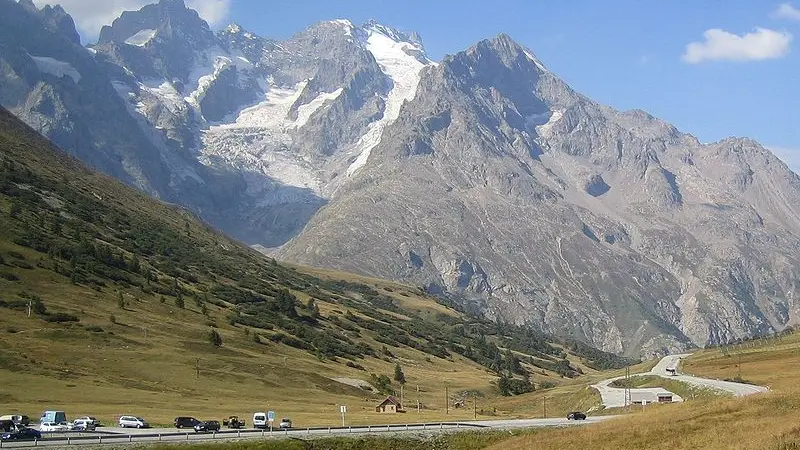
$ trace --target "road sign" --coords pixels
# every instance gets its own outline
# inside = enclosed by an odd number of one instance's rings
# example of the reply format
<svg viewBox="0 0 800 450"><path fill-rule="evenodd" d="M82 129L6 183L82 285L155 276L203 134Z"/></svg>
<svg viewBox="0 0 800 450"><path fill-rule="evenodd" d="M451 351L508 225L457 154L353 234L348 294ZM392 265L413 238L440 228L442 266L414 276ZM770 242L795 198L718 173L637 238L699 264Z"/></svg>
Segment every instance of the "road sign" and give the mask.
<svg viewBox="0 0 800 450"><path fill-rule="evenodd" d="M267 417L269 422L273 422L275 418L275 412L273 411L268 411Z"/></svg>
<svg viewBox="0 0 800 450"><path fill-rule="evenodd" d="M347 408L346 405L341 405L340 408L340 412L343 414L347 412Z"/></svg>

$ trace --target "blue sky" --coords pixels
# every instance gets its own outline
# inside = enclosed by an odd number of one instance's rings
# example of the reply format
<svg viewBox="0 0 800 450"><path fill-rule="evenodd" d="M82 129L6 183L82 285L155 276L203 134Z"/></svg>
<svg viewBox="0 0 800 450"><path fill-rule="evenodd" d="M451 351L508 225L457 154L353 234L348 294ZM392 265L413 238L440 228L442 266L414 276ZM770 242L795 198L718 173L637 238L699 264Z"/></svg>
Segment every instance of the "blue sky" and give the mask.
<svg viewBox="0 0 800 450"><path fill-rule="evenodd" d="M385 24L421 34L429 56L435 59L463 50L479 40L504 32L532 50L546 65L575 88L595 100L620 109L640 108L664 119L707 143L728 136L749 136L772 148L800 173L800 129L797 112L800 101L800 51L794 48L800 35L800 3L743 0L705 1L574 0L565 2L522 0L426 0L385 1L373 0L185 0L218 28L232 21L262 36L283 39L317 21L344 17L358 24L373 18ZM64 7L75 16L85 41L93 39L91 30L101 18L92 3L109 4L108 0L62 0ZM115 0L114 5L143 3L147 0ZM55 3L41 0L36 3ZM94 14L94 22L87 21Z"/></svg>

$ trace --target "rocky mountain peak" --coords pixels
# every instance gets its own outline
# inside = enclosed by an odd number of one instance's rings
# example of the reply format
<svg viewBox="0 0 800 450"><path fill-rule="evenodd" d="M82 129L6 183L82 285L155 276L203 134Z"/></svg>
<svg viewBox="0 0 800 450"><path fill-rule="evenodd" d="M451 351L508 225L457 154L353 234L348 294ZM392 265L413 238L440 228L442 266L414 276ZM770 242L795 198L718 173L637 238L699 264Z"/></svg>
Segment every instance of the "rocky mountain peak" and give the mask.
<svg viewBox="0 0 800 450"><path fill-rule="evenodd" d="M199 15L195 10L187 8L182 0L162 0L158 3L146 5L137 11L126 11L109 26L102 27L97 44L115 43L142 46L156 35L156 31L162 39L177 39L186 40L197 45L207 45L213 41L214 35L209 26Z"/></svg>
<svg viewBox="0 0 800 450"><path fill-rule="evenodd" d="M404 32L397 29L380 23L374 19L371 19L361 27L362 29L380 33L388 37L396 42L406 42L412 44L420 50L424 52L424 49L421 36L416 31L408 32Z"/></svg>
<svg viewBox="0 0 800 450"><path fill-rule="evenodd" d="M40 18L46 27L51 31L61 35L71 42L80 45L80 37L75 27L75 24L71 16L59 5L54 6L46 5L40 9L36 7L32 0L20 0L18 4L26 11Z"/></svg>

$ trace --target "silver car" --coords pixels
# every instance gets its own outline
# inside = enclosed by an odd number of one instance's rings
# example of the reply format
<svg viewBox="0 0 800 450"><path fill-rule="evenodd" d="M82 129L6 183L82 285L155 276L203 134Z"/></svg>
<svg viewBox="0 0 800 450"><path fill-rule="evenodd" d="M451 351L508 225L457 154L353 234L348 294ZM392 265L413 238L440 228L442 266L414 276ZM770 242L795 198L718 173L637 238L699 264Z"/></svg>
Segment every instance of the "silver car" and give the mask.
<svg viewBox="0 0 800 450"><path fill-rule="evenodd" d="M90 420L82 419L77 419L73 421L72 430L77 431L94 431L96 428L95 422Z"/></svg>
<svg viewBox="0 0 800 450"><path fill-rule="evenodd" d="M119 422L119 427L124 428L128 427L131 428L149 428L149 425L143 418L135 416L124 415L120 417Z"/></svg>

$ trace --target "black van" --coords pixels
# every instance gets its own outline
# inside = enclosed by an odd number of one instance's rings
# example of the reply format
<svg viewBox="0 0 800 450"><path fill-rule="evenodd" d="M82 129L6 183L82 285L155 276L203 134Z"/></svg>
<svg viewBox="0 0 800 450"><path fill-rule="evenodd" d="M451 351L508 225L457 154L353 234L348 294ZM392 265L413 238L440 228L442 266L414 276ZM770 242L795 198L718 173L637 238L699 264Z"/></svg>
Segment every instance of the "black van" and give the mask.
<svg viewBox="0 0 800 450"><path fill-rule="evenodd" d="M193 417L176 417L174 421L174 426L179 429L184 427L191 428L200 423L200 421Z"/></svg>

